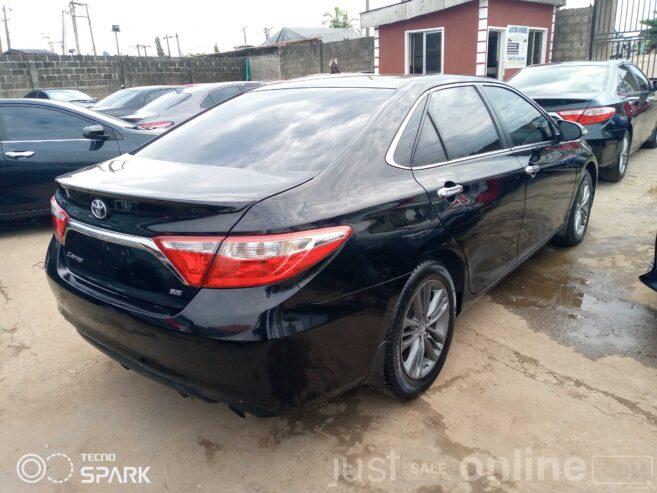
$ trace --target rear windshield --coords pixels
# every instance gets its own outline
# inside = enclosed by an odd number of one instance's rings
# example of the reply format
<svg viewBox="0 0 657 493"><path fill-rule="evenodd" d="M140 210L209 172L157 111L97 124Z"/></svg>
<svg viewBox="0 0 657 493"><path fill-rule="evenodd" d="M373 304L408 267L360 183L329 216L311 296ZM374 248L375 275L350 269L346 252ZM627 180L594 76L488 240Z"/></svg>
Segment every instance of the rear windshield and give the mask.
<svg viewBox="0 0 657 493"><path fill-rule="evenodd" d="M584 65L557 65L528 68L521 71L508 81L511 85L532 96L558 94L558 93L595 95L603 91L607 71L607 67L603 65Z"/></svg>
<svg viewBox="0 0 657 493"><path fill-rule="evenodd" d="M61 101L69 102L74 101L89 101L93 99L86 94L76 90L62 89L64 90L47 90L46 92L50 99Z"/></svg>
<svg viewBox="0 0 657 493"><path fill-rule="evenodd" d="M165 94L141 108L137 113L140 114L161 113L174 107L182 103L190 98L191 94L187 92L183 92L179 89Z"/></svg>
<svg viewBox="0 0 657 493"><path fill-rule="evenodd" d="M178 162L260 170L313 171L325 168L363 128L367 122L394 90L387 89L334 88L300 88L250 92L219 105L157 140L139 152L140 157Z"/></svg>
<svg viewBox="0 0 657 493"><path fill-rule="evenodd" d="M140 94L140 90L128 89L124 89L116 92L99 101L95 106L95 108L109 109L112 108L119 108L123 106L136 96Z"/></svg>

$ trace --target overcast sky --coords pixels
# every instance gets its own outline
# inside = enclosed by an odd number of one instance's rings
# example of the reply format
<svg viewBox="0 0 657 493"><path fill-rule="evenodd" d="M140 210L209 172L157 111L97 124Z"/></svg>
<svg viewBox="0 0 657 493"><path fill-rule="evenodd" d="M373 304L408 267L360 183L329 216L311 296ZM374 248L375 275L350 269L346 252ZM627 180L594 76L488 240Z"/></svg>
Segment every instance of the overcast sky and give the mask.
<svg viewBox="0 0 657 493"><path fill-rule="evenodd" d="M265 0L261 1L197 0L172 1L168 0L85 0L89 7L98 55L105 51L115 55L116 49L111 27L113 23L120 25L119 44L122 53L136 55L136 44L151 45L148 54L155 55L154 37L178 33L183 54L201 52L210 52L216 42L221 51L226 51L243 42L241 27L246 26L247 43L257 45L266 39L262 28L271 27L273 32L282 27L313 27L322 25L323 14L337 5L348 10L351 18L358 19L358 15L365 7L365 0ZM68 0L0 0L0 4L5 2L12 11L8 13L12 48L48 48L48 41L43 36L50 36L53 41L61 41L61 11L67 7ZM82 54L92 53L88 24L85 19L77 19ZM67 22L67 48L75 47L70 18ZM568 0L568 7L588 6L592 0ZM370 0L370 8L391 4L394 0ZM4 31L0 29L4 50L7 46ZM171 46L172 54L177 54L174 40ZM60 52L60 45L55 45L56 51ZM78 8L78 13L83 14L85 10ZM162 38L163 46L166 52L166 43Z"/></svg>

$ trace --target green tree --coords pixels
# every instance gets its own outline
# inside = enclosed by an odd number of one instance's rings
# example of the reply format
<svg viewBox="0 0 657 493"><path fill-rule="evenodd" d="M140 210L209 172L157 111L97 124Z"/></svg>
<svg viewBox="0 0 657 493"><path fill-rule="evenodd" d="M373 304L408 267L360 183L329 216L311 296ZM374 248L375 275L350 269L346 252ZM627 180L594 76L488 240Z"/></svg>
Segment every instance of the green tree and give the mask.
<svg viewBox="0 0 657 493"><path fill-rule="evenodd" d="M161 42L159 37L156 37L155 40L155 45L158 57L164 57L165 55L164 51L162 47Z"/></svg>
<svg viewBox="0 0 657 493"><path fill-rule="evenodd" d="M216 42L214 45L214 53L220 53L218 46L218 45Z"/></svg>
<svg viewBox="0 0 657 493"><path fill-rule="evenodd" d="M328 12L323 15L324 21L322 22L332 28L353 28L352 20L350 20L347 10L344 10L336 6L333 12Z"/></svg>
<svg viewBox="0 0 657 493"><path fill-rule="evenodd" d="M651 19L647 19L640 21L643 25L647 26L644 32L646 39L646 48L649 49L657 48L657 16ZM657 12L654 13L657 14Z"/></svg>

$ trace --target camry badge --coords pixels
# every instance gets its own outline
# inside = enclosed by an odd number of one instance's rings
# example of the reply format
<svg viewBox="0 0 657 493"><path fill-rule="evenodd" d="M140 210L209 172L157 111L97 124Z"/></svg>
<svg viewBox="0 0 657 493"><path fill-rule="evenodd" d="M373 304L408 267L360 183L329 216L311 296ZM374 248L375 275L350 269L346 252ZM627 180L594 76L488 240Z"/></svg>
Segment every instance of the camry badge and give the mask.
<svg viewBox="0 0 657 493"><path fill-rule="evenodd" d="M94 199L91 203L91 211L94 217L101 220L106 218L108 214L107 207L103 201L99 199Z"/></svg>

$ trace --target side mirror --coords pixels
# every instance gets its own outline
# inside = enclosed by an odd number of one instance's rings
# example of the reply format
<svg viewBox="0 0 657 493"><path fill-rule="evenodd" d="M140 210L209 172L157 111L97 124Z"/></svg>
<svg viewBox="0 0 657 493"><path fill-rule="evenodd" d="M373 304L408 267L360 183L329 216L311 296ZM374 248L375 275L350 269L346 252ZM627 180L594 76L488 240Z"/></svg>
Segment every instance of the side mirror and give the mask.
<svg viewBox="0 0 657 493"><path fill-rule="evenodd" d="M580 139L585 133L585 129L578 123L562 119L557 122L558 127L562 142L563 141L572 141Z"/></svg>
<svg viewBox="0 0 657 493"><path fill-rule="evenodd" d="M651 80L650 78L651 87L651 91L657 91L657 78L652 78Z"/></svg>
<svg viewBox="0 0 657 493"><path fill-rule="evenodd" d="M106 138L105 130L102 125L91 125L83 128L83 136L88 139L95 140L100 140Z"/></svg>

